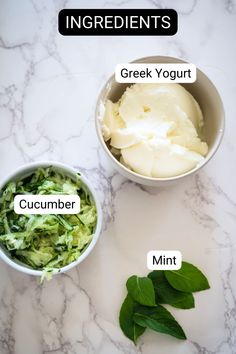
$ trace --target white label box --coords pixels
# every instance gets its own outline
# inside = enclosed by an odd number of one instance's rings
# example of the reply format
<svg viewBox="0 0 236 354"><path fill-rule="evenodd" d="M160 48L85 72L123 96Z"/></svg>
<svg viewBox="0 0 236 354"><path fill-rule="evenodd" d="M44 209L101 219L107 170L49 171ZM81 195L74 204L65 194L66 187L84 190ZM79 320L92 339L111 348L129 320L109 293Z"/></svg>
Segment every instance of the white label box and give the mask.
<svg viewBox="0 0 236 354"><path fill-rule="evenodd" d="M80 197L77 195L16 195L14 199L14 209L15 213L20 214L78 214L80 211Z"/></svg>
<svg viewBox="0 0 236 354"><path fill-rule="evenodd" d="M147 268L151 270L178 270L181 268L182 264L182 255L180 251L176 250L152 250L147 253Z"/></svg>
<svg viewBox="0 0 236 354"><path fill-rule="evenodd" d="M195 65L190 63L156 63L158 64L152 63L148 64L142 63L129 63L125 64L117 64L115 72L115 78L117 82L122 83L192 83L196 81L197 73Z"/></svg>

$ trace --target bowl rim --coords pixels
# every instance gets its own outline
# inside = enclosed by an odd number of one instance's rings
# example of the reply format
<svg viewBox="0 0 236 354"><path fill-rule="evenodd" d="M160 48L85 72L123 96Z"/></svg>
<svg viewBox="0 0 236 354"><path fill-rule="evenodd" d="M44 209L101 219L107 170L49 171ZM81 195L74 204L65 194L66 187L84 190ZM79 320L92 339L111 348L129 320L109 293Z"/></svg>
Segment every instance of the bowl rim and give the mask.
<svg viewBox="0 0 236 354"><path fill-rule="evenodd" d="M225 112L223 102L219 92L216 87L206 74L196 66L197 70L209 83L217 95L222 112L222 118L220 124L219 133L214 143L213 149L206 156L203 161L194 168L182 174L176 176L168 177L151 177L140 174L124 166L121 162L117 160L108 148L103 137L102 132L99 113L100 109L101 102L101 98L102 94L107 87L115 80L115 72L111 75L102 87L99 93L95 109L95 125L98 138L106 154L110 157L117 167L123 170L137 180L141 179L146 182L166 182L175 181L196 173L199 170L209 162L215 154L219 147L222 141L224 135L225 127ZM136 59L129 63L147 63L147 60L151 60L150 63L157 58L164 61L164 60L169 59L174 60L180 63L188 63L188 61L182 59L177 57L157 55L158 56L149 56ZM123 85L118 83L116 84Z"/></svg>
<svg viewBox="0 0 236 354"><path fill-rule="evenodd" d="M60 270L54 274L58 274L63 273L67 271L81 263L90 253L93 249L98 240L101 233L102 225L102 211L101 204L97 195L97 193L93 187L90 182L80 171L73 167L68 165L61 162L46 160L23 164L16 169L11 172L5 177L0 181L0 190L10 181L17 178L17 175L24 174L24 170L27 174L27 170L47 167L52 166L59 170L63 170L68 173L68 175L80 173L82 182L88 189L94 201L96 207L97 213L97 223L93 238L92 239L88 246L78 259L63 267L58 269ZM23 265L16 262L5 253L0 245L0 258L13 268L24 273L35 276L42 276L44 271L34 269Z"/></svg>

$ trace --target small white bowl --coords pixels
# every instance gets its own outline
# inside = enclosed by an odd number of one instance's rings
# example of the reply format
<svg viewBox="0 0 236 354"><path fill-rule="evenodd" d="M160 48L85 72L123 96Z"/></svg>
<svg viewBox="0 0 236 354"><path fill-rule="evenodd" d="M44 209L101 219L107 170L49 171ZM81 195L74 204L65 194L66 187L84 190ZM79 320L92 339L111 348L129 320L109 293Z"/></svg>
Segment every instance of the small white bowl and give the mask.
<svg viewBox="0 0 236 354"><path fill-rule="evenodd" d="M79 172L73 168L65 164L52 161L45 161L41 162L36 162L32 163L22 166L2 180L0 183L0 191L8 182L18 180L25 177L33 172L39 168L44 168L52 166L57 170L63 173L69 177L75 180L75 175ZM93 188L88 180L82 174L81 176L82 184L86 187L89 192L91 197L95 204L97 211L97 223L95 232L92 240L88 246L85 250L77 260L61 268L57 274L65 272L81 263L90 253L94 247L97 241L101 231L102 223L102 212L100 203L97 194ZM10 254L4 246L0 245L0 257L9 265L15 269L24 273L31 275L38 276L42 276L43 272L40 270L36 270L25 264L17 260L11 258Z"/></svg>

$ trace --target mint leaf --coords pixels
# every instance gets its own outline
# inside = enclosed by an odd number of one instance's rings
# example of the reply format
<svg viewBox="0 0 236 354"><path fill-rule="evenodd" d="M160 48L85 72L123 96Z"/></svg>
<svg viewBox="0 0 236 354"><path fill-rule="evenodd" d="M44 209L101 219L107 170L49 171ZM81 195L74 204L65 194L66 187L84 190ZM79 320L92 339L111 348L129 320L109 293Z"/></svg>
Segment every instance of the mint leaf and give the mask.
<svg viewBox="0 0 236 354"><path fill-rule="evenodd" d="M147 277L139 277L135 275L132 275L127 281L126 286L129 294L132 296L135 301L142 305L151 306L155 306L155 294L153 284L151 280Z"/></svg>
<svg viewBox="0 0 236 354"><path fill-rule="evenodd" d="M134 322L133 317L135 309L137 305L131 296L128 294L123 303L120 311L119 318L120 327L125 335L127 337L133 341L135 344L138 338L138 337L144 333L145 329L144 327L140 326Z"/></svg>
<svg viewBox="0 0 236 354"><path fill-rule="evenodd" d="M191 264L186 262L182 262L182 266L180 270L175 271L171 270L168 270L164 271L165 276L170 285L177 290L185 292L194 292L209 289L210 287L207 279L203 273L196 267Z"/></svg>
<svg viewBox="0 0 236 354"><path fill-rule="evenodd" d="M194 299L193 294L180 291L177 290L172 287L167 280L164 274L164 271L154 271L150 273L149 273L148 277L152 280L154 286L156 297L156 302L158 303L169 304L177 308L186 309L195 308Z"/></svg>
<svg viewBox="0 0 236 354"><path fill-rule="evenodd" d="M186 336L182 328L174 318L169 311L167 311L162 305L158 305L155 307L148 307L140 306L136 308L133 318L136 323L141 326L146 327L158 332L168 334L177 338L182 339L186 339Z"/></svg>

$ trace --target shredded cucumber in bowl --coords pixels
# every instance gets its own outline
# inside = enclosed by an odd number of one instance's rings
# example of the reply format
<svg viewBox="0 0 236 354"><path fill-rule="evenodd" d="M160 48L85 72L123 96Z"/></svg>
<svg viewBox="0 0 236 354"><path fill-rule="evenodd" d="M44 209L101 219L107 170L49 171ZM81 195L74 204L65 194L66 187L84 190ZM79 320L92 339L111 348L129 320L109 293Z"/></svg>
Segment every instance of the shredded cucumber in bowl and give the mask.
<svg viewBox="0 0 236 354"><path fill-rule="evenodd" d="M82 183L78 173L75 181L52 167L46 168L40 168L21 180L9 182L0 192L0 244L4 246L9 252L11 257L37 270L43 270L43 277L50 278L52 274L57 272L63 267L78 259L81 254L92 240L97 221L97 214L96 207L88 192ZM39 194L43 195L54 194L59 195L78 194L80 198L80 213L71 215L64 214L60 215L49 214L45 215L19 215L14 212L14 197L18 194Z"/></svg>

